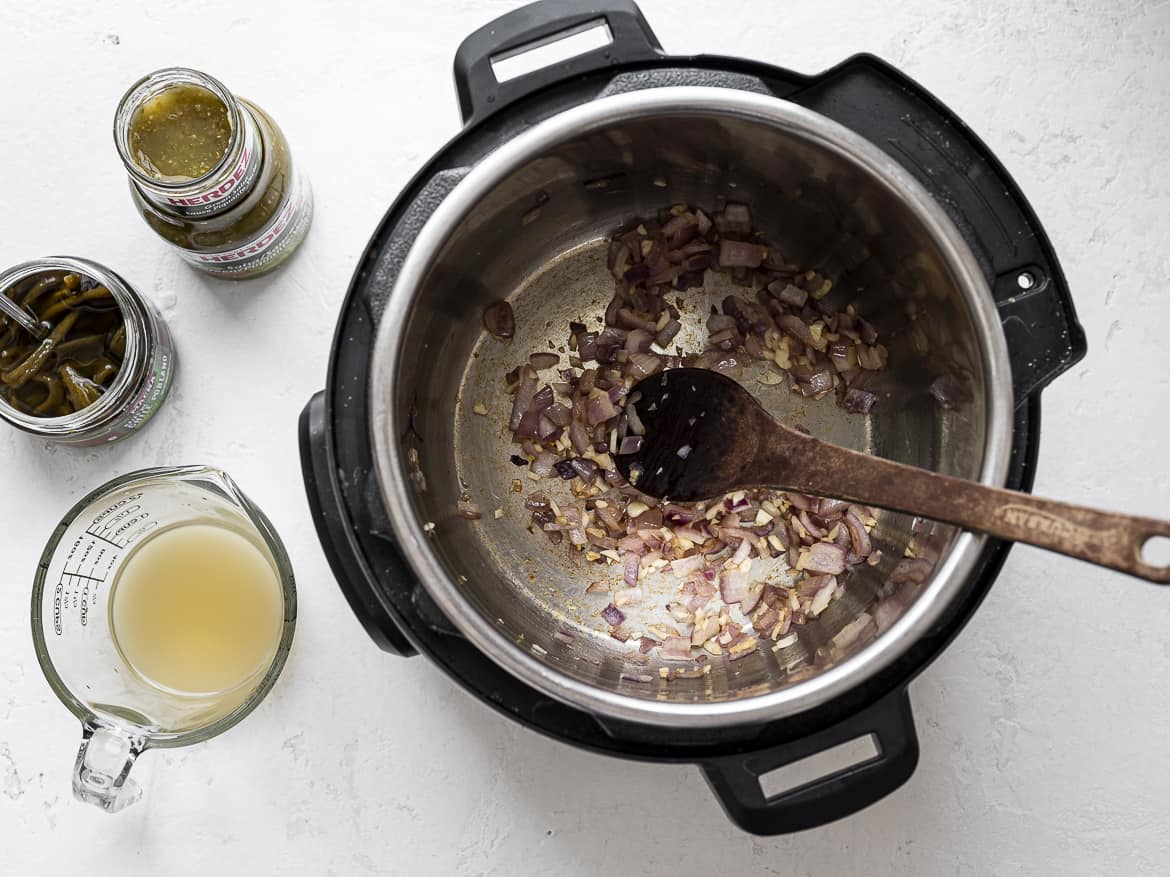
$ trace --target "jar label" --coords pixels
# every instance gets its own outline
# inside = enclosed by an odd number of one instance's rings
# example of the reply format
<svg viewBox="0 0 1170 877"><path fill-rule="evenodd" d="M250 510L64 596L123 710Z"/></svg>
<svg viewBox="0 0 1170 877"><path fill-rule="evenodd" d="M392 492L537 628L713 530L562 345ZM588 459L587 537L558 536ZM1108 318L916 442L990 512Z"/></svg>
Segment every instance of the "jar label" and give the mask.
<svg viewBox="0 0 1170 877"><path fill-rule="evenodd" d="M172 337L166 325L156 313L153 320L157 331L157 343L154 347L148 366L148 370L137 392L127 403L121 417L98 434L80 441L65 440L76 447L92 447L117 441L130 435L143 426L161 407L172 384L176 358Z"/></svg>
<svg viewBox="0 0 1170 877"><path fill-rule="evenodd" d="M190 263L211 274L237 276L259 273L298 244L306 232L312 216L312 194L309 186L300 173L294 171L289 194L283 206L257 236L246 243L221 252L198 253L180 249L180 254Z"/></svg>

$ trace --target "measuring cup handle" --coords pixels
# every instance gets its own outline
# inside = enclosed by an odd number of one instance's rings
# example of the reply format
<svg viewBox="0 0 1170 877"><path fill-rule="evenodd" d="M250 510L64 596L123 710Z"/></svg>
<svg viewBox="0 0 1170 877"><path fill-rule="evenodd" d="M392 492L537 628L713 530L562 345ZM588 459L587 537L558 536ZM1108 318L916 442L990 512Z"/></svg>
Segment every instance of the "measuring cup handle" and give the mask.
<svg viewBox="0 0 1170 877"><path fill-rule="evenodd" d="M76 799L95 805L110 813L118 812L141 798L141 787L129 777L130 770L145 747L145 737L130 734L120 729L95 722L84 722L82 740L74 767L73 790Z"/></svg>

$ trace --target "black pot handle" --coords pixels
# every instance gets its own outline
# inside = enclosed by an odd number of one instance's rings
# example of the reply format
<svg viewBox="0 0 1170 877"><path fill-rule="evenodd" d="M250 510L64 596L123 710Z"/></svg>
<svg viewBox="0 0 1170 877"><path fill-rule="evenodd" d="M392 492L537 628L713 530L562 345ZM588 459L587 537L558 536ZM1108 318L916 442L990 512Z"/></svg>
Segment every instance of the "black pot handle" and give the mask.
<svg viewBox="0 0 1170 877"><path fill-rule="evenodd" d="M1008 343L1017 406L1083 358L1087 346L1060 263L1038 219L1020 188L992 151L951 110L890 64L870 55L858 55L811 79L796 92L785 82L783 96L844 124L884 150L920 181L950 215L982 264L993 294Z"/></svg>
<svg viewBox="0 0 1170 877"><path fill-rule="evenodd" d="M469 35L461 44L455 56L454 74L461 113L465 123L482 119L518 99L555 82L608 67L661 57L661 46L637 5L631 0L597 0L583 3L579 0L539 0L498 18ZM497 81L491 61L543 45L579 31L601 19L607 24L612 40L610 44L504 82Z"/></svg>
<svg viewBox="0 0 1170 877"><path fill-rule="evenodd" d="M707 780L731 819L744 830L759 835L777 835L820 826L851 814L875 802L897 789L911 777L917 764L919 750L908 694L902 688L861 712L826 730L771 750L713 759L700 764ZM874 757L770 798L766 797L760 779L769 772L870 734L879 754Z"/></svg>
<svg viewBox="0 0 1170 877"><path fill-rule="evenodd" d="M299 420L299 440L303 476L310 509L319 539L331 569L352 610L368 633L383 650L402 656L416 655L416 650L397 627L384 606L377 600L374 581L358 559L356 544L348 532L339 504L339 491L335 468L330 462L328 422L324 391L315 394L303 410Z"/></svg>

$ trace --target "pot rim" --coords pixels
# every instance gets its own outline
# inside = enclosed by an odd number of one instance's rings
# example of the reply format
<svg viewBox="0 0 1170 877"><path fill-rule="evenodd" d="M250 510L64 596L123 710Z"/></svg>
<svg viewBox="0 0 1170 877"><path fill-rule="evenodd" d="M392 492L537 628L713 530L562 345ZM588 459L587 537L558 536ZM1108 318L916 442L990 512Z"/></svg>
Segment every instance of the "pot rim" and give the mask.
<svg viewBox="0 0 1170 877"><path fill-rule="evenodd" d="M442 611L470 642L505 670L550 697L588 712L626 721L694 729L767 722L810 710L869 680L900 657L911 644L930 631L949 603L959 595L986 542L986 536L961 530L924 592L892 627L855 654L825 672L776 692L716 703L671 703L623 694L585 683L544 663L509 639L467 602L428 546L428 537L414 511L405 476L405 461L394 438L403 432L393 401L404 328L420 286L440 249L461 221L490 190L536 154L586 131L651 115L694 113L753 119L793 133L856 165L900 199L922 224L945 258L963 292L979 340L987 417L979 482L1002 487L1010 460L1013 400L1007 345L990 290L972 251L944 210L913 176L872 143L830 119L779 98L719 87L671 86L606 97L565 110L520 133L485 157L466 174L428 219L404 259L377 330L370 371L370 426L376 476L399 545L415 574Z"/></svg>

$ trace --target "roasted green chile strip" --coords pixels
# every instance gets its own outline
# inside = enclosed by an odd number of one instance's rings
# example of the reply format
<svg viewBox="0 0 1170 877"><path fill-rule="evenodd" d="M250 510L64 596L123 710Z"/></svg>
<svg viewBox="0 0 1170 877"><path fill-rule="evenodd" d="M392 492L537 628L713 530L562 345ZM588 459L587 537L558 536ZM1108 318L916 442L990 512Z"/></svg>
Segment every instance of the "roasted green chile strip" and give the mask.
<svg viewBox="0 0 1170 877"><path fill-rule="evenodd" d="M93 404L110 388L121 367L126 345L124 318L110 291L90 278L71 273L51 272L30 277L0 292L22 306L28 312L49 327L49 334L39 342L7 319L0 316L0 399L24 414L39 417L56 417L72 414Z"/></svg>

